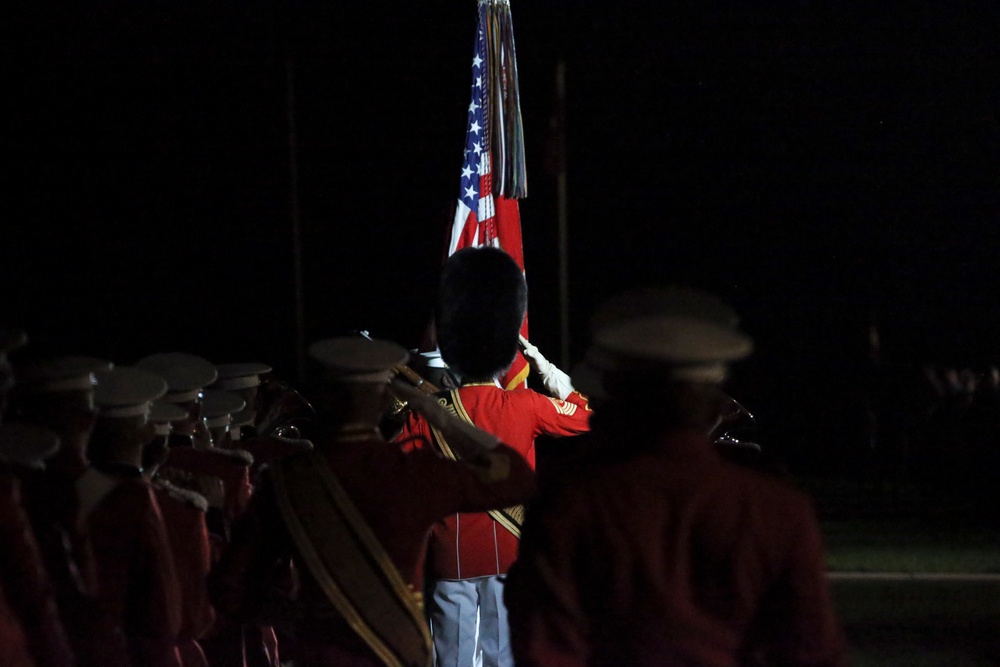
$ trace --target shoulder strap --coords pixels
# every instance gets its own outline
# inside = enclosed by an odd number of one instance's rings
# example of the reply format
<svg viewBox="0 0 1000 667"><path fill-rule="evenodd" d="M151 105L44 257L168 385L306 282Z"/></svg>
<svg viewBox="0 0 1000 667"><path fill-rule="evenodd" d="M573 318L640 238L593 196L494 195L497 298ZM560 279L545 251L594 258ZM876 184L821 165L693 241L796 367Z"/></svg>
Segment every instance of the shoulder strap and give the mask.
<svg viewBox="0 0 1000 667"><path fill-rule="evenodd" d="M507 508L490 510L488 514L504 528L520 539L525 510L523 505L516 505ZM438 403L447 410L470 425L476 426L462 403L458 390L449 390L451 391L438 393ZM431 425L432 439L436 447L445 457L456 461L460 460L457 455L448 444L442 432Z"/></svg>
<svg viewBox="0 0 1000 667"><path fill-rule="evenodd" d="M333 606L385 665L392 667L428 667L431 663L431 639L422 610L410 589L322 456L315 451L286 459L271 469L277 501L282 516L305 564Z"/></svg>

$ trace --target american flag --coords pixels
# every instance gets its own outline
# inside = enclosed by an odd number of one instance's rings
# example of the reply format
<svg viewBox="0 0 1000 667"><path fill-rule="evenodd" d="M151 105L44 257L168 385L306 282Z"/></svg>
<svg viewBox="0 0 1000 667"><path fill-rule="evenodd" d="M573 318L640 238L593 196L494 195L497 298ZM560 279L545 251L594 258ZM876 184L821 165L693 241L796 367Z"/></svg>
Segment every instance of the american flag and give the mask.
<svg viewBox="0 0 1000 667"><path fill-rule="evenodd" d="M502 248L524 269L522 242L517 197L525 197L526 189L516 66L508 0L480 0L478 29L472 67L472 89L458 199L448 252L449 256L461 248L487 245ZM513 364L501 384L508 389L526 385L529 366L519 352ZM527 316L520 333L528 338Z"/></svg>

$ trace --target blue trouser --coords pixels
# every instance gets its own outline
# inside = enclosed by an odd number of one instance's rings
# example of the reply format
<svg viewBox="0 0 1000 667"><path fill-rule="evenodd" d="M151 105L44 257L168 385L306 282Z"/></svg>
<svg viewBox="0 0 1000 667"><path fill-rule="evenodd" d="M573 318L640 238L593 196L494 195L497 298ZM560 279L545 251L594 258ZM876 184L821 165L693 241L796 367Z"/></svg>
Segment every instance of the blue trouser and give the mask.
<svg viewBox="0 0 1000 667"><path fill-rule="evenodd" d="M489 576L463 580L440 580L435 583L428 610L434 645L436 667L513 667L513 660L510 648L507 612L503 602L503 582L500 576Z"/></svg>

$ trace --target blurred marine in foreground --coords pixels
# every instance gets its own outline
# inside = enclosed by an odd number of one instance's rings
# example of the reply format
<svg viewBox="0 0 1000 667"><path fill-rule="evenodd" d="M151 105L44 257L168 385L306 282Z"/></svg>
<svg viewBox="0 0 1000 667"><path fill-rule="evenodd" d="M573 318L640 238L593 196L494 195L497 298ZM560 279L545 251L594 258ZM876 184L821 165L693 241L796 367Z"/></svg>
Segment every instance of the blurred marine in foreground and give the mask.
<svg viewBox="0 0 1000 667"><path fill-rule="evenodd" d="M573 375L573 384L591 398L593 435L607 454L541 487L526 516L518 558L509 575L505 593L515 660L519 667L688 665L717 667L752 664L844 665L843 635L833 613L818 522L807 497L784 483L724 460L708 437L723 406L722 385L730 363L750 354L752 341L737 329L684 307L672 313L660 303L654 311L619 318L597 331L586 359Z"/></svg>

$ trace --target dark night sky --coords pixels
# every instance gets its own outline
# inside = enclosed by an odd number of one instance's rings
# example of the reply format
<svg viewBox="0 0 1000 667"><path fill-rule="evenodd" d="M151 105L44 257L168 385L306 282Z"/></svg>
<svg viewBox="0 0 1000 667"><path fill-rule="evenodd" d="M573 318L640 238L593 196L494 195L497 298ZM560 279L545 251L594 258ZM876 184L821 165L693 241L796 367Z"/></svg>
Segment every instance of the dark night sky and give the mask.
<svg viewBox="0 0 1000 667"><path fill-rule="evenodd" d="M600 300L624 287L645 282L681 282L715 291L738 307L759 351L736 371L739 398L760 416L764 440L790 452L805 430L825 461L856 448L870 317L880 324L885 362L905 375L926 361L971 365L999 361L1000 297L992 276L998 259L1000 50L995 39L998 12L987 3L692 2L513 2L527 148L530 197L521 203L533 339L551 358L559 358L554 178L545 169L555 61L566 61L573 361L586 347L586 316ZM293 62L304 255L306 339L362 328L414 348L426 321L458 181L475 17L474 2L375 3L261 2L86 3L74 11L37 4L27 14L12 14L0 47L7 70L1 320L27 328L35 353L78 352L102 355L124 365L153 350L184 349L220 362L259 358L292 375L295 331L289 189L286 63Z"/></svg>

